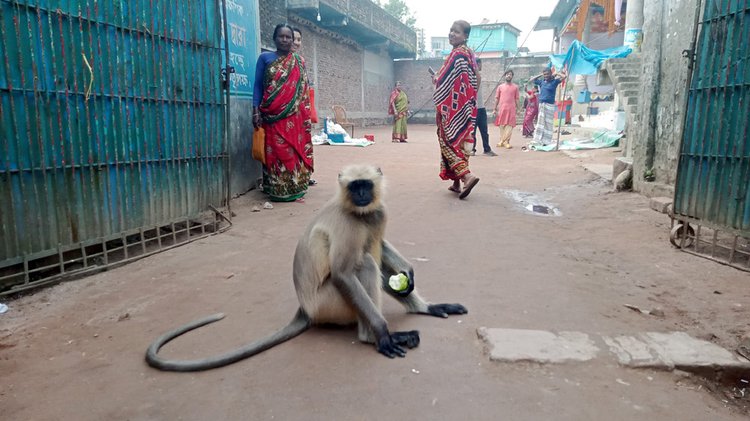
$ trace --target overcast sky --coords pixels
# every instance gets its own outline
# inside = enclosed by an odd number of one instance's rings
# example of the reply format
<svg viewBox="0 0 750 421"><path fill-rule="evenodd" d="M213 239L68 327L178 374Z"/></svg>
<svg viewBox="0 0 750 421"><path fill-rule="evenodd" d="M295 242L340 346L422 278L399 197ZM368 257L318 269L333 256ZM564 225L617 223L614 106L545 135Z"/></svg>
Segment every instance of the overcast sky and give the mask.
<svg viewBox="0 0 750 421"><path fill-rule="evenodd" d="M519 48L527 35L530 35L525 45L533 52L540 51L550 51L552 42L552 30L529 33L540 16L549 16L558 0L458 0L447 2L431 0L404 0L417 19L416 27L425 29L426 41L429 49L430 36L447 36L451 25L453 21L462 19L474 24L480 23L484 17L491 22L508 22L522 31L518 40Z"/></svg>

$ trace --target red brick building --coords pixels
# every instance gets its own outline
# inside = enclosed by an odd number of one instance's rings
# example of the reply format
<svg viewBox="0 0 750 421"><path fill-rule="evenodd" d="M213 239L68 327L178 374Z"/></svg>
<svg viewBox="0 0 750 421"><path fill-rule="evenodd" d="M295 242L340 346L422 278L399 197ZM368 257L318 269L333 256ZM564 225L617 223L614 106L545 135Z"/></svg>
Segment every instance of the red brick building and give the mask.
<svg viewBox="0 0 750 421"><path fill-rule="evenodd" d="M382 124L387 121L387 103L389 94L396 79L394 73L394 59L416 57L416 33L369 0L288 0L284 2L273 0L259 0L260 16L261 49L271 50L275 48L272 38L273 28L279 23L286 22L303 30L303 45L301 53L306 59L311 81L315 84L316 106L321 117L332 116L332 105L342 105L347 111L349 119L365 124Z"/></svg>

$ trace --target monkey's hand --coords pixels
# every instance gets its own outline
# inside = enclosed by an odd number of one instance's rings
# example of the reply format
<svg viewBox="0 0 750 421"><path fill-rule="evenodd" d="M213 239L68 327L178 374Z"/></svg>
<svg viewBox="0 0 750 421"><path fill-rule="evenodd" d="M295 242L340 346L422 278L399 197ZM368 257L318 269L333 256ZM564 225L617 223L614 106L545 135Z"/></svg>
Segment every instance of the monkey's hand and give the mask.
<svg viewBox="0 0 750 421"><path fill-rule="evenodd" d="M376 347L377 351L389 358L400 357L405 357L406 353L406 350L396 343L393 339L390 334L385 335L376 341Z"/></svg>
<svg viewBox="0 0 750 421"><path fill-rule="evenodd" d="M432 304L428 306L428 314L438 317L446 318L450 315L457 314L467 314L468 310L463 305L459 304Z"/></svg>
<svg viewBox="0 0 750 421"><path fill-rule="evenodd" d="M406 346L410 349L414 348L418 346L420 342L419 333L416 329L411 331L395 332L391 333L391 340L398 345Z"/></svg>
<svg viewBox="0 0 750 421"><path fill-rule="evenodd" d="M390 358L399 357L405 357L407 351L402 347L413 348L419 345L419 331L409 331L407 332L395 332L382 336L376 343L377 351Z"/></svg>

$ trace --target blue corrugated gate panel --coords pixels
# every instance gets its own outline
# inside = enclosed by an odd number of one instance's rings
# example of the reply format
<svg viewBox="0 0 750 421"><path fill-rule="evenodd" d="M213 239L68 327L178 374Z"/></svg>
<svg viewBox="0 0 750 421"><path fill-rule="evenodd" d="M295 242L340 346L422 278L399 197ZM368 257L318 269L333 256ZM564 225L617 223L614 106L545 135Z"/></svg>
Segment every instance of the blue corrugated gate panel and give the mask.
<svg viewBox="0 0 750 421"><path fill-rule="evenodd" d="M0 124L0 263L22 259L97 238L104 238L141 227L151 227L204 212L210 205L223 206L227 196L224 93L219 76L223 52L220 1L117 0L21 1L0 0Z"/></svg>
<svg viewBox="0 0 750 421"><path fill-rule="evenodd" d="M750 238L750 135L750 47L750 3L746 0L711 0L706 2L700 35L697 44L696 61L689 96L688 107L675 191L674 211L676 215L697 219L707 225L730 229Z"/></svg>

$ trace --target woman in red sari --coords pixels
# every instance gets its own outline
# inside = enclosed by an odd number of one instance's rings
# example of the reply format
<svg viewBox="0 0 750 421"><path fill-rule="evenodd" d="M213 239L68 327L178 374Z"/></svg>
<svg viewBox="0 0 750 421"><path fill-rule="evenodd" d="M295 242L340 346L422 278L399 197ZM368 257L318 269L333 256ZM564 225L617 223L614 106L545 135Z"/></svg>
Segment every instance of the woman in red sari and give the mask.
<svg viewBox="0 0 750 421"><path fill-rule="evenodd" d="M538 88L535 84L532 89L527 91L527 97L524 102L525 111L522 132L524 137L529 138L533 137L537 117L539 108L538 103Z"/></svg>
<svg viewBox="0 0 750 421"><path fill-rule="evenodd" d="M437 134L441 153L440 178L444 180L454 180L449 190L459 194L460 199L466 198L480 179L470 173L469 158L475 140L473 135L477 112L476 100L477 90L477 67L475 54L466 44L471 28L468 22L460 20L454 22L449 33L449 41L453 49L438 72L433 78L436 88L433 99L436 109Z"/></svg>
<svg viewBox="0 0 750 421"><path fill-rule="evenodd" d="M294 37L292 28L285 24L276 25L273 38L277 48L277 52L264 52L259 56L256 68L254 92L253 125L257 128L262 126L265 131L265 163L263 169L263 190L274 201L288 201L301 200L308 188L313 165L311 134L310 107L308 92L308 82L304 59L292 50Z"/></svg>

